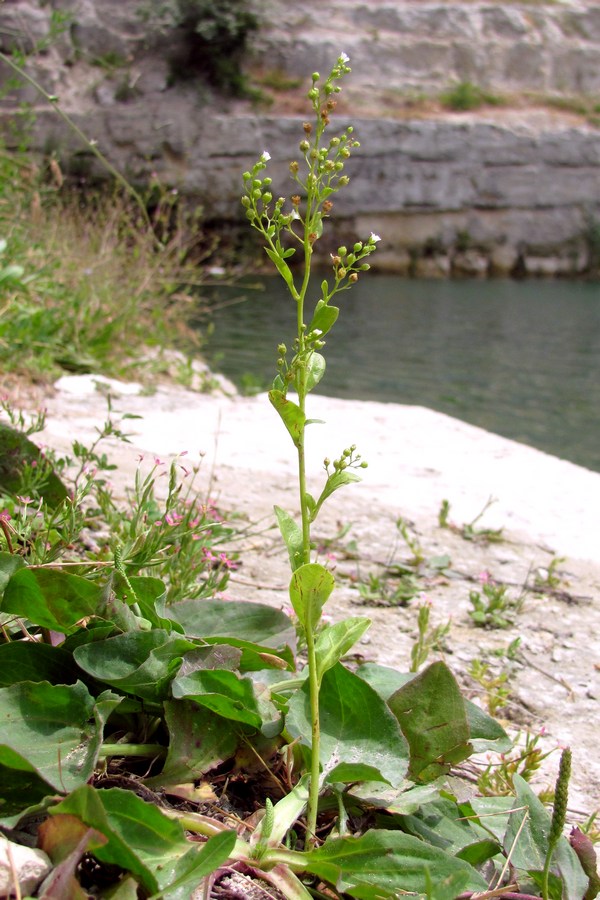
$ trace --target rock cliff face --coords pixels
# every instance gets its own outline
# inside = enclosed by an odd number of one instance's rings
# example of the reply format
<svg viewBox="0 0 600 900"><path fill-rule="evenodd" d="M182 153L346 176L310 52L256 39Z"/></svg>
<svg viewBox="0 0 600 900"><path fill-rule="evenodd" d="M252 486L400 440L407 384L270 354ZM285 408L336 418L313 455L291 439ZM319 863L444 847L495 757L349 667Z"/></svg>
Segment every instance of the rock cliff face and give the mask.
<svg viewBox="0 0 600 900"><path fill-rule="evenodd" d="M337 119L342 127L351 119L362 145L349 164L352 186L335 204L344 240L375 230L384 235L378 265L428 276L521 272L542 275L580 273L597 264L600 226L600 130L579 119L532 110L408 115L407 102L418 93L437 94L455 81L469 81L495 92L595 93L600 87L600 7L595 3L525 3L331 0L327 3L308 0L297 6L282 0L261 3L261 24L248 57L249 74L265 83L306 78L309 69L327 71L342 49L351 56L352 72ZM151 171L203 204L207 218L240 221L240 175L266 147L272 155L275 185L285 194L288 183L287 164L301 136L301 116L291 115L301 93L278 93L274 112L255 111L249 102L221 100L200 81L174 81L167 46L179 37L151 39L139 13L139 0L54 0L57 7L72 14L70 26L30 65L45 87L118 168L134 181L143 181ZM55 151L73 170L96 172L94 160L32 88L24 87L1 101L3 121L15 116L18 103L26 99L37 113L32 138L38 149ZM17 36L26 49L47 35L53 7L28 0L15 0L0 7L0 32L6 53Z"/></svg>

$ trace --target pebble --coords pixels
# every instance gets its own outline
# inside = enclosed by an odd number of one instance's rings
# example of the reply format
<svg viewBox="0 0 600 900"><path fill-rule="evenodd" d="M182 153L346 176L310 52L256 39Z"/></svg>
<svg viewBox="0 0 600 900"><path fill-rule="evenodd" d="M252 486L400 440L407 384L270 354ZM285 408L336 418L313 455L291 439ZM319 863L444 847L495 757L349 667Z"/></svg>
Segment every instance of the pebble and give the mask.
<svg viewBox="0 0 600 900"><path fill-rule="evenodd" d="M0 897L9 897L17 894L15 887L15 875L18 882L20 895L30 895L46 875L50 872L52 865L48 856L42 851L11 842L4 837L0 835Z"/></svg>

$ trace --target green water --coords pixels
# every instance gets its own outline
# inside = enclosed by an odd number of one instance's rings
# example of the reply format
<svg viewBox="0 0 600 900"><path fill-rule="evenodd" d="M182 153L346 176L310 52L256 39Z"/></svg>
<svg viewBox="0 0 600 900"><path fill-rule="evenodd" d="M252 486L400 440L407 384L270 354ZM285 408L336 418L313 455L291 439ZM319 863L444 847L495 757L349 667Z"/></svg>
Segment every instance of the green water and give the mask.
<svg viewBox="0 0 600 900"><path fill-rule="evenodd" d="M339 295L340 315L326 347L328 370L319 391L330 396L426 406L600 472L600 284L562 281L460 281L432 282L369 274L350 291ZM275 374L276 345L283 340L290 347L294 333L295 309L278 280L265 279L263 291L224 288L213 294L215 331L205 351L209 361L238 384L249 380L266 387Z"/></svg>

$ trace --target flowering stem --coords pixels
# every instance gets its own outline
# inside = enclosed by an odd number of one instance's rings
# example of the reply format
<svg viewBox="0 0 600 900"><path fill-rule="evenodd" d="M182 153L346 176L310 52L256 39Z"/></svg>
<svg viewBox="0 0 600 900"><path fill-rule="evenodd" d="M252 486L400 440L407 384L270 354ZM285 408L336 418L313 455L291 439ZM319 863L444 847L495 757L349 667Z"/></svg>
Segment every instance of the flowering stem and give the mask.
<svg viewBox="0 0 600 900"><path fill-rule="evenodd" d="M284 281L296 305L296 333L293 358L288 365L286 344L279 344L278 373L269 396L292 437L297 452L300 526L282 511L280 526L287 545L294 575L304 566L311 567L311 527L325 499L341 485L360 479L348 469L366 466L354 452L354 446L344 451L330 472L330 461L325 459L326 485L316 500L307 491L305 442L306 432L306 396L322 378L326 362L319 352L325 343L322 339L336 322L339 309L328 304L335 294L352 286L369 266L364 260L376 249L379 236L372 234L366 242L356 242L350 251L341 246L333 257L333 285L326 280L321 283L321 296L309 321L305 321L305 302L309 286L314 245L322 235L324 222L334 204L329 198L350 181L343 171L352 150L360 145L352 135L352 126L326 143L322 138L336 104L335 95L341 90L337 82L350 71L347 56L342 52L325 83L321 82L319 73L312 73L312 86L308 94L314 114L314 123L303 123L304 137L298 146L306 165L306 177L300 175L300 162L290 163L290 173L298 188L291 198L292 212L285 211L286 197L274 199L271 189L272 179L263 174L271 155L265 150L252 169L243 174L244 192L242 203L251 226L261 233L267 254ZM295 610L304 628L307 643L309 699L312 732L306 844L308 848L315 845L320 781L320 732L319 699L320 682L315 637L322 604L329 597L330 589L320 602L313 597L313 608L309 609L299 601ZM303 252L302 275L298 285L287 261L301 247ZM297 402L289 401L287 394L292 387L297 392ZM281 236L296 245L286 248ZM331 573L320 567L333 584ZM301 575L294 584L303 584Z"/></svg>

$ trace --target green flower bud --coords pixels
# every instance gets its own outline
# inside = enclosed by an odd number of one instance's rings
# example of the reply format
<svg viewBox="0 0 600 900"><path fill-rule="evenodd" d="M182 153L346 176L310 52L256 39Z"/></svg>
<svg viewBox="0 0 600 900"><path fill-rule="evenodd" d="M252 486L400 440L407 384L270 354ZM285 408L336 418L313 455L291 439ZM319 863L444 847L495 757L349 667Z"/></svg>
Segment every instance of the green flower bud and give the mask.
<svg viewBox="0 0 600 900"><path fill-rule="evenodd" d="M244 195L246 196L242 196L241 201L242 205L247 209L251 206L251 202L248 196Z"/></svg>
<svg viewBox="0 0 600 900"><path fill-rule="evenodd" d="M263 178L262 185L265 186L270 186L272 182L272 178L268 177L264 179Z"/></svg>
<svg viewBox="0 0 600 900"><path fill-rule="evenodd" d="M266 191L262 198L263 203L266 204L270 203L272 199L272 194Z"/></svg>
<svg viewBox="0 0 600 900"><path fill-rule="evenodd" d="M301 152L306 153L310 148L310 143L306 140L302 140L299 145L299 148Z"/></svg>
<svg viewBox="0 0 600 900"><path fill-rule="evenodd" d="M284 343L280 343L277 348L278 353L283 356L287 353L287 348L285 344Z"/></svg>
<svg viewBox="0 0 600 900"><path fill-rule="evenodd" d="M317 82L320 78L320 74L317 72L313 72L311 77L313 82Z"/></svg>
<svg viewBox="0 0 600 900"><path fill-rule="evenodd" d="M361 242L357 242L356 244L355 242L353 249L355 254L357 254L361 251L363 246Z"/></svg>
<svg viewBox="0 0 600 900"><path fill-rule="evenodd" d="M312 88L308 93L308 98L311 100L318 100L319 96L319 92L317 88Z"/></svg>
<svg viewBox="0 0 600 900"><path fill-rule="evenodd" d="M360 268L361 271L367 271L370 269L370 265L365 263L366 264L361 265Z"/></svg>
<svg viewBox="0 0 600 900"><path fill-rule="evenodd" d="M340 257L345 257L347 253L347 248L344 246L342 246L338 248L337 253Z"/></svg>
<svg viewBox="0 0 600 900"><path fill-rule="evenodd" d="M244 181L247 181L251 179L252 177L251 173L247 171L245 171L242 176Z"/></svg>
<svg viewBox="0 0 600 900"><path fill-rule="evenodd" d="M350 180L349 177L344 175L340 177L338 183L340 187L343 187L348 185Z"/></svg>

